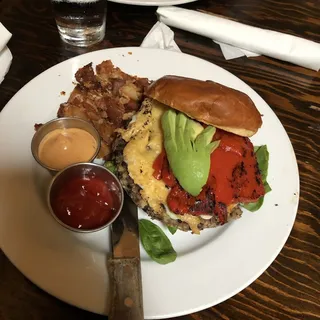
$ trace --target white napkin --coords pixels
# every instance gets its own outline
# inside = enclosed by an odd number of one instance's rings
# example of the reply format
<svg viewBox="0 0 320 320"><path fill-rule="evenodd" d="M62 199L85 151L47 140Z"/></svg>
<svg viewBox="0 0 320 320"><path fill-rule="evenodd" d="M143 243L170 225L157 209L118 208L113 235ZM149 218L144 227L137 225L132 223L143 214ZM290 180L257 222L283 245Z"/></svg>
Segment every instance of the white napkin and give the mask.
<svg viewBox="0 0 320 320"><path fill-rule="evenodd" d="M231 45L216 41L213 41L218 44L219 44L220 47L225 59L228 60L244 56L250 57L254 57L259 56L261 55L244 49L243 49L232 46Z"/></svg>
<svg viewBox="0 0 320 320"><path fill-rule="evenodd" d="M181 51L177 44L175 43L174 38L174 32L167 26L161 22L157 22L152 28L144 39L142 43L141 42L141 47L150 48L168 49L167 50L182 52Z"/></svg>
<svg viewBox="0 0 320 320"><path fill-rule="evenodd" d="M167 26L163 23L158 21L151 29L142 42L141 47L150 48L156 48L169 50L173 51L182 52L178 46L174 40L174 32ZM255 56L259 55L246 50L241 49L225 44L213 41L220 45L222 51L224 56L227 60L236 58L245 55L248 57Z"/></svg>
<svg viewBox="0 0 320 320"><path fill-rule="evenodd" d="M214 16L191 10L171 6L169 7L158 7L157 12L159 21L167 25L178 28L204 36L212 39L219 44L223 44L222 49L225 55L231 54L236 57L243 53L249 56L253 54L259 55L261 54L285 61L318 71L320 68L320 44L312 41L282 33L264 29L253 27L216 16ZM241 53L234 53L234 47L241 49Z"/></svg>
<svg viewBox="0 0 320 320"><path fill-rule="evenodd" d="M12 35L0 22L0 83L2 82L10 67L12 60L12 55L10 51L7 46L6 46Z"/></svg>

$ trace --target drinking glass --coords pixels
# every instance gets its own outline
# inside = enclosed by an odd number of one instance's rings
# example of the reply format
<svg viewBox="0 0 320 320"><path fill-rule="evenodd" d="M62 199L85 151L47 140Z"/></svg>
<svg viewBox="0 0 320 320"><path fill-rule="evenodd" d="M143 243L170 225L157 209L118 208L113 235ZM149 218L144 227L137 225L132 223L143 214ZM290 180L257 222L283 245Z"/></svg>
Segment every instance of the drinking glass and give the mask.
<svg viewBox="0 0 320 320"><path fill-rule="evenodd" d="M60 36L62 40L69 44L81 47L86 47L99 42L104 38L106 26L106 12L107 0L51 0L55 18Z"/></svg>

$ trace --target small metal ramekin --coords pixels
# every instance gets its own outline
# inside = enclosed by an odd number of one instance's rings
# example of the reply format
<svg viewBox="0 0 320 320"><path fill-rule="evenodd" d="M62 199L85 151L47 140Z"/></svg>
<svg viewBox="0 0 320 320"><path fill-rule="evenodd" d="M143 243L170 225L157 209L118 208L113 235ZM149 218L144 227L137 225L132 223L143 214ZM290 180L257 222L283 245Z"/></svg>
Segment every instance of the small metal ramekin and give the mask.
<svg viewBox="0 0 320 320"><path fill-rule="evenodd" d="M50 212L54 218L59 224L68 229L75 232L82 233L90 233L102 230L112 224L116 220L120 213L122 209L124 200L124 194L122 186L120 182L116 176L111 172L103 166L97 164L91 163L79 163L68 166L59 172L53 178L49 186L47 197L47 202ZM93 174L97 175L101 179L105 181L112 191L117 193L120 201L118 210L114 215L112 219L105 224L97 228L93 229L80 229L72 227L66 224L59 219L56 215L52 207L51 202L51 198L54 192L59 188L67 181L72 178L77 177L84 177Z"/></svg>
<svg viewBox="0 0 320 320"><path fill-rule="evenodd" d="M61 170L55 168L49 167L42 162L39 158L38 153L38 149L41 142L44 137L50 132L56 129L77 128L85 130L93 136L97 143L97 147L95 152L91 159L88 159L88 162L92 162L96 157L100 149L101 143L101 139L99 134L91 123L82 119L73 117L65 117L61 118L57 118L50 121L42 125L35 133L32 139L31 144L31 151L34 158L40 165L50 171L50 173L54 175Z"/></svg>

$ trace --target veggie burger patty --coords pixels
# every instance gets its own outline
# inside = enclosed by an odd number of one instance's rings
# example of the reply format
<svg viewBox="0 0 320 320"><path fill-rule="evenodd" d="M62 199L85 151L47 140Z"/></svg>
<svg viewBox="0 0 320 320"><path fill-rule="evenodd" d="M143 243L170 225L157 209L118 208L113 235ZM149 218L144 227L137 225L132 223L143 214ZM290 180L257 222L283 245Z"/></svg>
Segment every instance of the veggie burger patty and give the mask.
<svg viewBox="0 0 320 320"><path fill-rule="evenodd" d="M152 99L146 98L144 101L140 110L136 116L136 119L129 124L126 129L121 129L115 141L113 157L117 168L118 176L124 188L129 195L138 207L142 208L150 217L162 221L165 225L176 227L184 231L191 231L198 234L203 228L212 228L238 218L241 217L242 212L239 205L230 205L227 209L228 214L225 220L221 221L218 215L207 216L203 217L189 214L178 215L169 211L166 200L170 190L163 181L153 178L153 164L158 155L161 153L163 142L163 134L161 128L161 117L168 107Z"/></svg>

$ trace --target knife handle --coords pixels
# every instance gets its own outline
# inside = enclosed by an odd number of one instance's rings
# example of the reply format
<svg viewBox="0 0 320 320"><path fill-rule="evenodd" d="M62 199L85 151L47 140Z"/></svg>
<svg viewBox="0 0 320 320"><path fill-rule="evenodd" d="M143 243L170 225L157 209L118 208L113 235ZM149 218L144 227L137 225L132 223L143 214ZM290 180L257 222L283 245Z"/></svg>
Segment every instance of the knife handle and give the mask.
<svg viewBox="0 0 320 320"><path fill-rule="evenodd" d="M109 316L109 320L144 320L142 290L141 278L140 259L138 258L109 258L108 261L109 275L111 283L111 304Z"/></svg>

